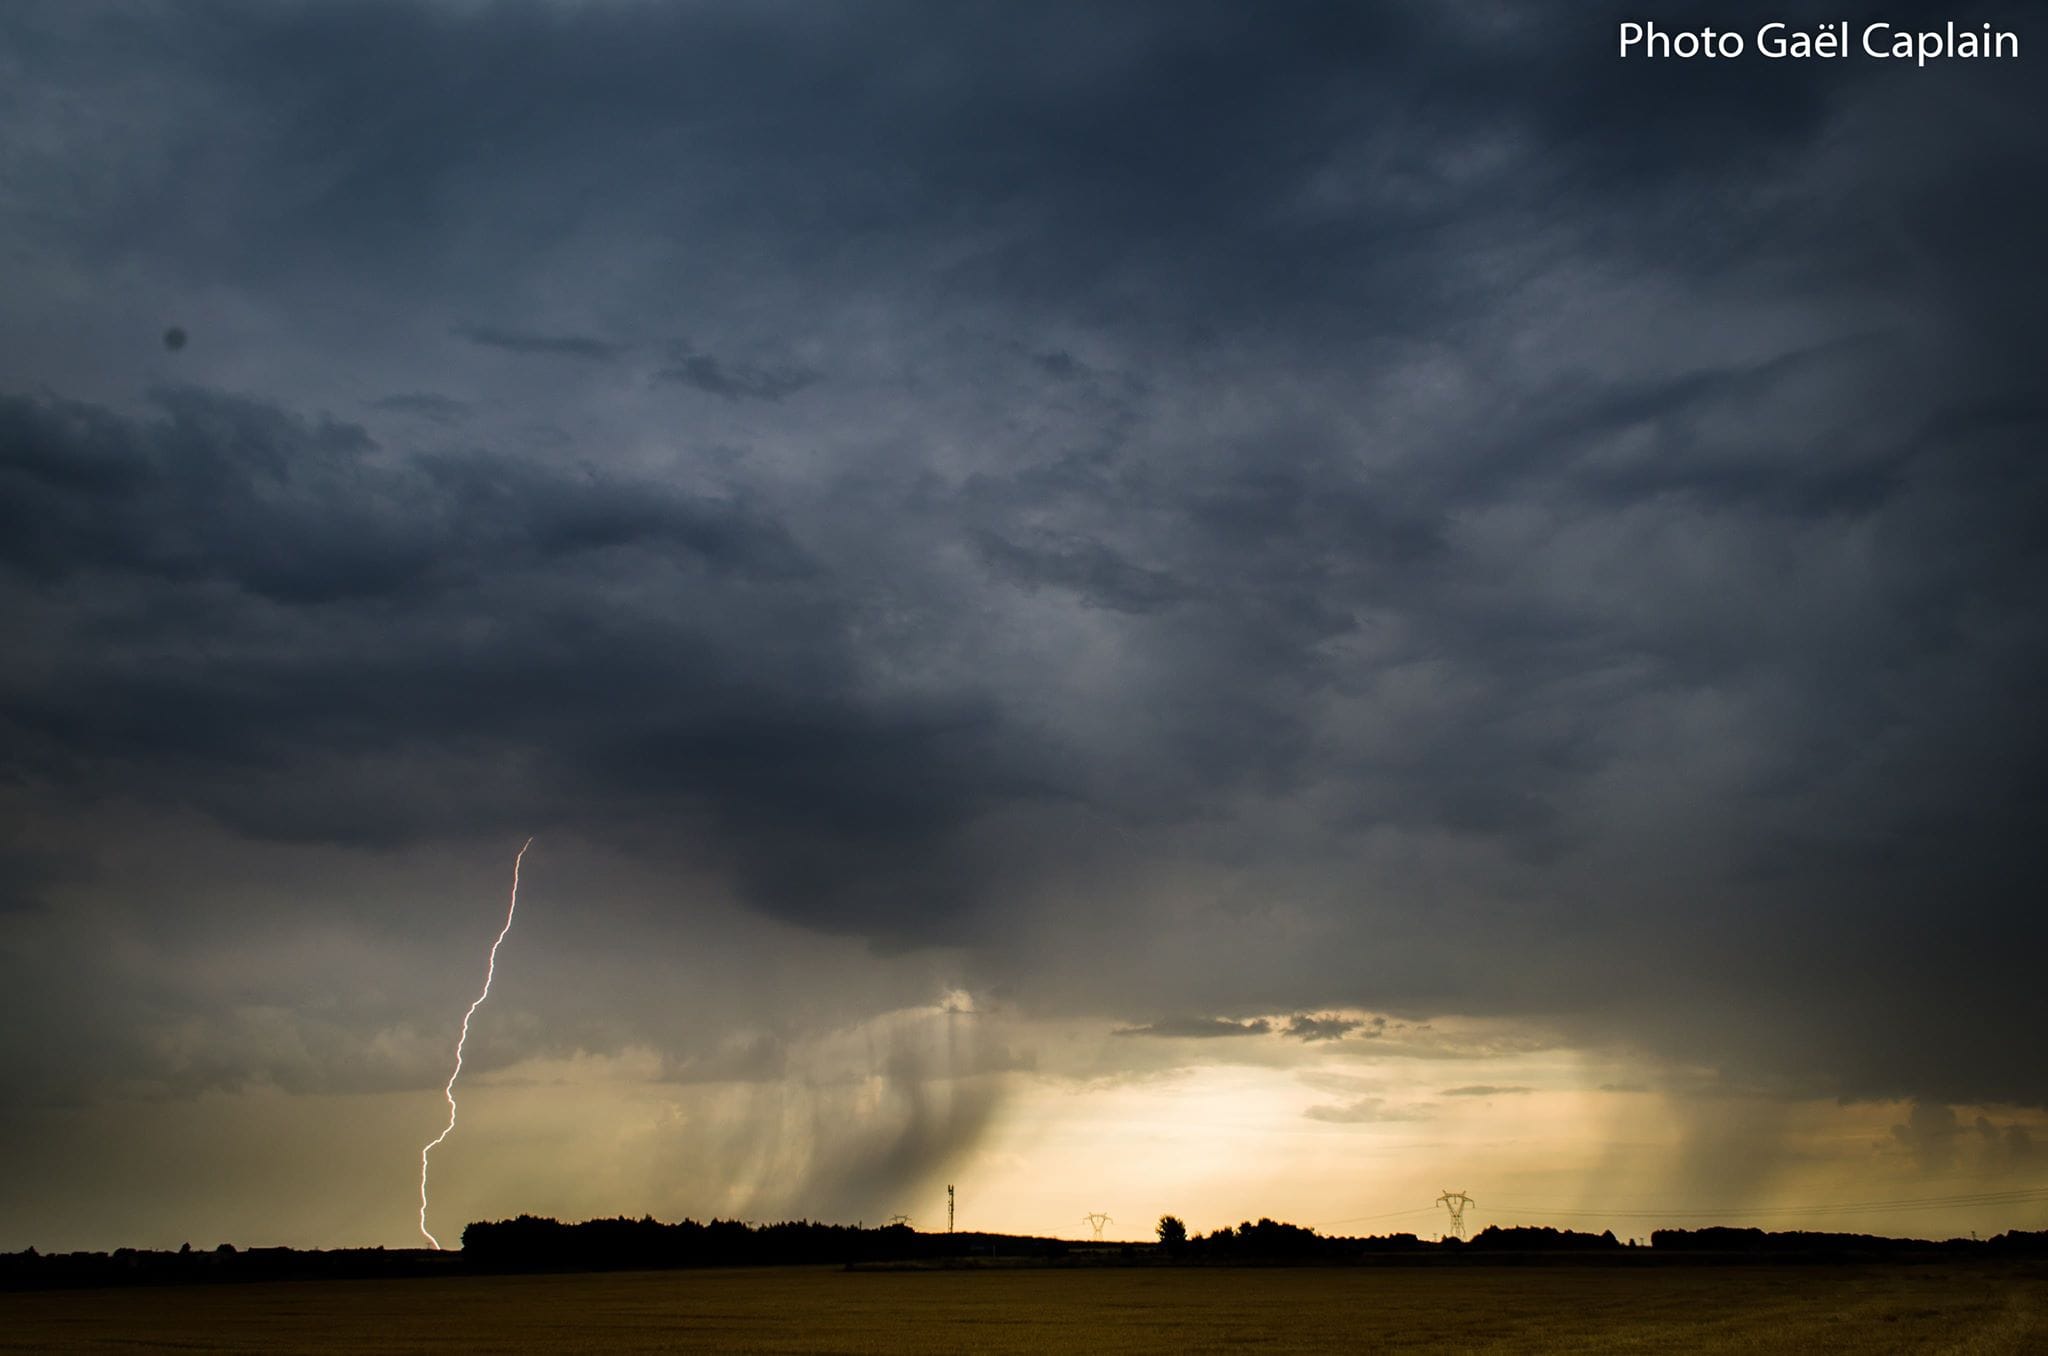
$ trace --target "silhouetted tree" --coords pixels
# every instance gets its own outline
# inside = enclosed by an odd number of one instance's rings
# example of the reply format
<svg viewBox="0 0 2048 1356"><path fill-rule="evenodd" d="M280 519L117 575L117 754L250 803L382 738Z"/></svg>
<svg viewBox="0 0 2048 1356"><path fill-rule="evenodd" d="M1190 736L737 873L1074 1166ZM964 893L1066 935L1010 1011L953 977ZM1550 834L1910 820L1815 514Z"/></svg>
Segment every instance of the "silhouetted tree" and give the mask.
<svg viewBox="0 0 2048 1356"><path fill-rule="evenodd" d="M1158 1223L1157 1233L1160 1244L1171 1254L1179 1254L1184 1247L1187 1239L1187 1230L1183 1221L1174 1215L1163 1215Z"/></svg>
<svg viewBox="0 0 2048 1356"><path fill-rule="evenodd" d="M1480 1251L1592 1251L1618 1249L1622 1246L1610 1230L1595 1235L1545 1226L1514 1226L1505 1228L1489 1225L1466 1244L1469 1248Z"/></svg>

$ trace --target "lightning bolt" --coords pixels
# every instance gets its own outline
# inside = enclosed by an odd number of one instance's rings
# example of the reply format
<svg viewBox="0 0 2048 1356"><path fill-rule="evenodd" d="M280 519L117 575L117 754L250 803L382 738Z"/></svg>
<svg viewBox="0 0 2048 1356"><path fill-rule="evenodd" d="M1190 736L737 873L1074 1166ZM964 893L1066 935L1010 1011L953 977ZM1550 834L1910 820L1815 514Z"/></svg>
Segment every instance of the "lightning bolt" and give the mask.
<svg viewBox="0 0 2048 1356"><path fill-rule="evenodd" d="M529 836L515 857L510 900L504 924L490 948L485 979L481 992L464 1014L455 1054L454 1068L444 1090L448 1108L448 1123L437 1136L423 1147L420 1158L419 1230L437 1251L443 1246L427 1227L429 1154L444 1141L456 1126L457 1104L453 1090L463 1068L463 1055L472 1016L489 996L499 948L511 929L517 906L520 866L533 839Z"/></svg>

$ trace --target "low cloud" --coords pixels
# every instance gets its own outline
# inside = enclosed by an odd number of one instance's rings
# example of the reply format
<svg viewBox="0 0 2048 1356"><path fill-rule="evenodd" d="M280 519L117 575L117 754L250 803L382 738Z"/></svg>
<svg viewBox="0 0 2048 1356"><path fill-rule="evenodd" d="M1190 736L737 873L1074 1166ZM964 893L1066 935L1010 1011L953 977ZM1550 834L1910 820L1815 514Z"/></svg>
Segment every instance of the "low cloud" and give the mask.
<svg viewBox="0 0 2048 1356"><path fill-rule="evenodd" d="M1353 1124L1404 1122L1430 1119L1430 1109L1422 1106L1394 1106L1381 1097L1367 1096L1347 1103L1319 1105L1307 1108L1302 1114L1307 1118L1330 1123Z"/></svg>
<svg viewBox="0 0 2048 1356"><path fill-rule="evenodd" d="M1141 1026L1118 1028L1113 1034L1120 1036L1205 1039L1212 1038L1263 1035L1270 1034L1273 1029L1271 1022L1264 1018L1236 1021L1219 1018L1186 1017L1164 1020Z"/></svg>
<svg viewBox="0 0 2048 1356"><path fill-rule="evenodd" d="M1362 1025L1360 1020L1327 1015L1319 1016L1297 1014L1289 1019L1283 1034L1307 1042L1338 1040ZM1377 1035L1379 1031L1373 1030L1367 1035ZM1381 1018L1379 1022L1383 1025L1385 1020Z"/></svg>
<svg viewBox="0 0 2048 1356"><path fill-rule="evenodd" d="M1909 1152L1924 1172L1944 1171L1954 1166L1957 1152L1957 1139L1963 1132L1953 1107L1938 1103L1914 1102L1906 1122L1893 1125L1891 1132L1894 1140Z"/></svg>
<svg viewBox="0 0 2048 1356"><path fill-rule="evenodd" d="M2035 1152L2029 1127L2017 1121L2000 1125L1981 1112L1966 1125L1951 1105L1918 1101L1913 1104L1905 1121L1891 1126L1892 1141L1909 1155L1924 1173L1935 1174L1951 1171L1966 1162L1983 1171L1996 1172L2031 1166Z"/></svg>
<svg viewBox="0 0 2048 1356"><path fill-rule="evenodd" d="M1980 1115L1976 1120L1974 1127L1985 1144L1993 1149L2006 1165L2015 1167L2032 1163L2035 1156L2035 1148L2030 1130L2023 1124L2015 1122L1999 1126L1990 1121L1988 1117Z"/></svg>

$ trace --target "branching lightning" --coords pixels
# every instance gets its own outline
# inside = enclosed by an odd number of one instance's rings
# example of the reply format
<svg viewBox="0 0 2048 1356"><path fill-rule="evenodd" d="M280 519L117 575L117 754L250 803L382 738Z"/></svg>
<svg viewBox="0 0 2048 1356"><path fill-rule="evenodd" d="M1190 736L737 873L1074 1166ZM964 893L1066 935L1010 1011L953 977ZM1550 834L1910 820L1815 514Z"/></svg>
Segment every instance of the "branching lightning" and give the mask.
<svg viewBox="0 0 2048 1356"><path fill-rule="evenodd" d="M470 1020L489 995L495 972L495 961L500 947L511 928L517 905L520 865L532 841L529 836L515 857L510 900L504 924L490 948L485 979L481 992L464 1013L455 1053L454 1068L444 1090L448 1108L447 1124L437 1136L423 1147L420 1158L419 1230L437 1251L443 1247L427 1227L426 1218L428 1206L428 1162L431 1151L445 1141L457 1123L457 1104L453 1090L462 1070L464 1049L469 1032Z"/></svg>

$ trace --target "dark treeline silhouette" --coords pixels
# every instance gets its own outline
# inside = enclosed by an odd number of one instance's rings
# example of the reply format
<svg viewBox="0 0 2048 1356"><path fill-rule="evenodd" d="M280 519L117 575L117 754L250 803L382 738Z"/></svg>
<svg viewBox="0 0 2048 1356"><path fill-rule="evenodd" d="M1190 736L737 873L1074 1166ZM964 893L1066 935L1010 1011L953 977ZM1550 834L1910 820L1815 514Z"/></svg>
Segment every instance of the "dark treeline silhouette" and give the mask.
<svg viewBox="0 0 2048 1356"><path fill-rule="evenodd" d="M1625 1249L1611 1233L1592 1235L1544 1227L1488 1228L1467 1242L1423 1240L1411 1232L1367 1237L1324 1236L1309 1228L1265 1219L1219 1229L1186 1245L1191 1260L1218 1262L1336 1262L1396 1257L1481 1260L1488 1254L1553 1252L1592 1253Z"/></svg>
<svg viewBox="0 0 2048 1356"><path fill-rule="evenodd" d="M1190 1242L1187 1249L1191 1259L1216 1262L1257 1261L1338 1261L1366 1252L1401 1252L1428 1249L1436 1245L1421 1242L1414 1233L1368 1238L1348 1238L1321 1235L1309 1228L1262 1218L1255 1223L1248 1221L1234 1227L1227 1226Z"/></svg>
<svg viewBox="0 0 2048 1356"><path fill-rule="evenodd" d="M1544 1227L1489 1227L1468 1241L1427 1241L1411 1233L1344 1238L1265 1218L1203 1235L1162 1227L1162 1243L1089 1243L984 1233L924 1234L900 1223L872 1228L799 1221L757 1225L734 1221L661 1223L651 1218L571 1222L524 1216L466 1226L461 1250L397 1249L302 1250L273 1248L94 1252L0 1254L0 1289L700 1267L826 1264L861 1268L1004 1264L1065 1266L1278 1265L1489 1265L1539 1263L1639 1265L1830 1262L1930 1262L2048 1257L2048 1232L2011 1231L1983 1241L1898 1239L1852 1234L1719 1227L1654 1231L1647 1247L1624 1245L1610 1232L1596 1235Z"/></svg>
<svg viewBox="0 0 2048 1356"><path fill-rule="evenodd" d="M1770 1233L1752 1227L1654 1231L1646 1248L1620 1242L1611 1231L1593 1234L1542 1226L1488 1227L1469 1240L1424 1241L1413 1234L1360 1237L1325 1236L1300 1226L1263 1219L1186 1240L1180 1256L1195 1263L1297 1262L1306 1263L1494 1263L1517 1260L1562 1260L1640 1264L1681 1264L1693 1262L1927 1260L2048 1256L2048 1232L2011 1231L1988 1240L1956 1239L1941 1241L1802 1231Z"/></svg>
<svg viewBox="0 0 2048 1356"><path fill-rule="evenodd" d="M1477 1251L1598 1253L1619 1250L1625 1247L1610 1230L1597 1235L1543 1226L1517 1226L1505 1228L1489 1226L1464 1245L1468 1250Z"/></svg>

